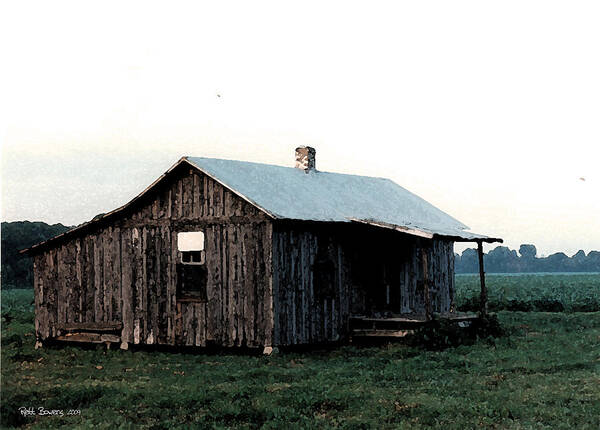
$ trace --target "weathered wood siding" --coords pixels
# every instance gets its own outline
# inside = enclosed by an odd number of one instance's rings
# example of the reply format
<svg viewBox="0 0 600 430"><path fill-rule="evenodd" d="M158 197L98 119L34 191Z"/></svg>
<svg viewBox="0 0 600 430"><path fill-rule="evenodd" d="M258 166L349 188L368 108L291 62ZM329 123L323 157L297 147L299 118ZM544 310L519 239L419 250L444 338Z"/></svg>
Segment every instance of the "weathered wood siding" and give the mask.
<svg viewBox="0 0 600 430"><path fill-rule="evenodd" d="M430 299L433 312L446 312L451 309L454 292L454 258L452 242L422 239L385 229L348 223L318 223L273 221L253 206L209 177L182 165L126 210L91 226L87 232L61 242L34 256L36 327L38 338L57 337L60 325L71 323L122 323L121 340L135 344L254 346L306 344L344 340L348 335L349 315L381 315L425 312L422 255L427 254ZM207 278L206 301L182 301L177 296L177 232L204 231Z"/></svg>
<svg viewBox="0 0 600 430"><path fill-rule="evenodd" d="M427 253L429 288L433 312L446 312L450 310L454 294L454 265L453 242L421 239L392 231L354 225L340 225L294 224L275 224L273 235L274 343L280 345L319 343L343 340L348 334L348 315L425 314L422 256L423 252ZM324 294L316 283L319 254L332 263L333 272L331 289Z"/></svg>
<svg viewBox="0 0 600 430"><path fill-rule="evenodd" d="M438 313L449 312L452 305L454 296L454 263L453 242L437 240L429 241L423 240L406 244L408 250L398 261L399 269L400 313L412 313L421 314L425 313L425 302L423 280L422 251L426 253L427 259L429 289L432 311Z"/></svg>
<svg viewBox="0 0 600 430"><path fill-rule="evenodd" d="M387 314L425 314L425 306L423 264L423 253L427 254L427 269L430 299L432 311L438 313L448 312L452 306L454 295L454 263L453 242L449 241L423 239L394 232L368 230L355 235L356 240L350 245L352 254L352 301L351 308L352 314L360 315Z"/></svg>
<svg viewBox="0 0 600 430"><path fill-rule="evenodd" d="M271 345L272 333L271 223L263 213L207 176L180 166L129 210L106 225L101 225L85 234L34 256L36 319L36 332L41 339L56 336L58 323L82 322L87 323L118 321L123 323L122 340L136 344L177 344L203 346L209 342L226 346L248 346ZM205 233L205 248L208 277L206 302L178 302L176 292L177 232L200 230Z"/></svg>
<svg viewBox="0 0 600 430"><path fill-rule="evenodd" d="M349 311L350 298L347 272L348 264L337 229L304 225L290 227L275 225L273 233L273 286L274 308L274 345L306 344L334 341L345 338ZM315 284L315 272L314 267L319 254L330 261L334 268L330 290L326 291L319 291Z"/></svg>

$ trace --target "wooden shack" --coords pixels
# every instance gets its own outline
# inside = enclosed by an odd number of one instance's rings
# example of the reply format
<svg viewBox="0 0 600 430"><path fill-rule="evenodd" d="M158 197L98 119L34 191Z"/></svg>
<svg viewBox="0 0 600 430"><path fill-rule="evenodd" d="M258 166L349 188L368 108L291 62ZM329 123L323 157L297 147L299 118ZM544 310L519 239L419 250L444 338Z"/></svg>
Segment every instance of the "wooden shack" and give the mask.
<svg viewBox="0 0 600 430"><path fill-rule="evenodd" d="M131 344L159 345L268 347L346 341L355 332L365 333L365 325L376 329L377 322L423 322L434 316L461 318L454 311L454 241L481 242L502 241L468 232L463 224L390 180L317 171L313 147L296 148L296 168L229 160L184 157L129 203L56 237L25 250L34 260L35 326L38 345L47 340L117 343L124 349ZM485 300L485 288L482 277L482 296Z"/></svg>

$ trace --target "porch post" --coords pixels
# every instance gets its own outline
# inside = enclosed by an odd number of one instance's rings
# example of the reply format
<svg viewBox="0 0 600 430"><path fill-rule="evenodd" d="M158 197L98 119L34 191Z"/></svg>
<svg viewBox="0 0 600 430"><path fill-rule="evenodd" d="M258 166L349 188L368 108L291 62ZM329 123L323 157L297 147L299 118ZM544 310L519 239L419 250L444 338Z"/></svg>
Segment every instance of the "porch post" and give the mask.
<svg viewBox="0 0 600 430"><path fill-rule="evenodd" d="M487 291L485 283L485 276L483 256L483 248L482 241L477 241L478 249L479 270L481 290L480 295L480 317L485 317L487 314Z"/></svg>

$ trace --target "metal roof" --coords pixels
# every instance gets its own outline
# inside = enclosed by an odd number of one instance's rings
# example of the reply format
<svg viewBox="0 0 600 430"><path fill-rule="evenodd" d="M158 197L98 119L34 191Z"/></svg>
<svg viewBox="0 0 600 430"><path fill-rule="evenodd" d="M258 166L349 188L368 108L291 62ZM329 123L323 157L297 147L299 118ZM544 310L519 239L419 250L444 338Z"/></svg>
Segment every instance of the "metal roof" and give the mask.
<svg viewBox="0 0 600 430"><path fill-rule="evenodd" d="M58 239L65 239L100 222L106 222L130 206L160 183L173 169L183 163L187 163L209 176L263 211L274 219L331 222L356 222L391 229L426 238L444 237L457 241L472 241L503 242L499 239L467 231L467 226L389 179L310 170L306 172L297 168L241 161L196 157L182 157L179 161L131 201L120 207L53 238L19 252L26 252L43 247Z"/></svg>
<svg viewBox="0 0 600 430"><path fill-rule="evenodd" d="M209 158L185 157L187 161L235 192L276 219L287 219L309 221L340 222L360 222L382 227L390 228L424 237L442 236L455 238L455 240L493 240L486 236L465 231L469 227L389 179L310 170L307 172L302 169L250 162Z"/></svg>

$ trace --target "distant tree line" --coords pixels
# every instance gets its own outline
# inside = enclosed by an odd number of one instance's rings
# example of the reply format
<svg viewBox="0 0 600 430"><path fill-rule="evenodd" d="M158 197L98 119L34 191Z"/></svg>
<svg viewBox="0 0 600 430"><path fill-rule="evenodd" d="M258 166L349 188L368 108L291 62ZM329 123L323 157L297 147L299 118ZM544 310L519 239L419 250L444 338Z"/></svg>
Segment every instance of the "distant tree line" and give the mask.
<svg viewBox="0 0 600 430"><path fill-rule="evenodd" d="M600 272L600 252L592 251L587 254L581 249L571 257L562 252L553 254L546 257L538 258L536 247L530 244L522 244L519 249L519 253L504 246L499 246L484 255L484 263L485 271L489 273L520 273L543 272ZM478 258L476 249L468 248L463 251L462 255L455 254L455 267L456 273L478 273L479 269Z"/></svg>
<svg viewBox="0 0 600 430"><path fill-rule="evenodd" d="M71 228L60 224L49 225L43 222L39 222L19 221L20 222L2 222L0 231L1 237L1 281L2 289L27 288L33 288L33 266L31 258L19 253L19 250L27 248L35 244L53 237L70 229Z"/></svg>

